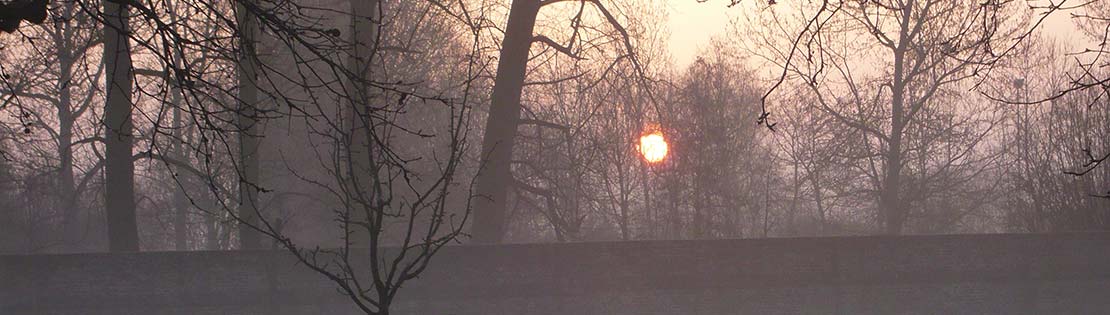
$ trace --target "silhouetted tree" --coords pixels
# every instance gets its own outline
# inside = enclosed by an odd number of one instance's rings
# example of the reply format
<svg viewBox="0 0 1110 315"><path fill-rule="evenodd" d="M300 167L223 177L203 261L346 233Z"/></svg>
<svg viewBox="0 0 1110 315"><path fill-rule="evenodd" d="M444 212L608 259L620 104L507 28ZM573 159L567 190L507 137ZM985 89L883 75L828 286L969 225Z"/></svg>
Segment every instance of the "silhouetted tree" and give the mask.
<svg viewBox="0 0 1110 315"><path fill-rule="evenodd" d="M481 149L480 170L476 179L478 198L475 202L475 217L472 229L472 240L478 243L500 243L506 231L507 196L509 189L513 184L512 159L522 110L521 96L525 81L530 51L533 43L542 43L558 52L572 57L579 58L574 50L582 25L582 14L588 5L600 13L606 24L615 29L621 35L616 39L623 42L629 58L636 66L639 76L643 74L632 51L628 33L606 6L599 0L570 1L566 0L526 0L512 2L502 43L491 99L491 104L484 131ZM561 45L547 36L533 34L537 16L542 8L553 4L579 2L578 14L573 18L573 34L568 45Z"/></svg>

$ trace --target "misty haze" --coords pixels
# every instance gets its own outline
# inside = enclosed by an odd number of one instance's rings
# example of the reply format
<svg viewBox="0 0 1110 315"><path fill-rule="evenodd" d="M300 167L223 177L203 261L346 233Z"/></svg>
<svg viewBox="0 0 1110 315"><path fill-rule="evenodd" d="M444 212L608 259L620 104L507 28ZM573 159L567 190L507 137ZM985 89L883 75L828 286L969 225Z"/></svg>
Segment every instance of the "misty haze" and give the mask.
<svg viewBox="0 0 1110 315"><path fill-rule="evenodd" d="M1110 0L0 0L0 314L1110 314Z"/></svg>

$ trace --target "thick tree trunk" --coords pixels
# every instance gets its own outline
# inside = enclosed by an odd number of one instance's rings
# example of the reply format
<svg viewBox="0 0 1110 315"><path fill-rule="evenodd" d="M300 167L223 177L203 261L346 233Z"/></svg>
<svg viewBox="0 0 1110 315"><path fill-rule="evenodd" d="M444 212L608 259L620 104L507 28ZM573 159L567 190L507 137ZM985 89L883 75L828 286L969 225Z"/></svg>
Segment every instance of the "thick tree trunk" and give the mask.
<svg viewBox="0 0 1110 315"><path fill-rule="evenodd" d="M239 94L237 127L239 132L239 169L240 174L238 214L241 220L239 224L239 233L240 249L262 249L261 234L251 227L259 225L259 201L258 197L260 173L259 163L260 131L257 107L258 103L258 88L256 84L257 74L255 63L255 48L256 22L254 16L245 5L239 4L236 19L239 26L240 39L240 47L238 65Z"/></svg>
<svg viewBox="0 0 1110 315"><path fill-rule="evenodd" d="M58 183L58 200L63 214L62 231L62 240L66 247L79 248L78 243L81 239L78 219L79 211L76 207L77 196L75 196L75 177L73 167L73 155L72 150L74 117L72 111L72 90L70 82L72 77L72 68L75 60L69 51L65 41L60 40L57 44L58 52L59 82L63 82L59 89L57 109L58 125L58 143L57 152L59 160ZM59 36L59 40L66 37Z"/></svg>
<svg viewBox="0 0 1110 315"><path fill-rule="evenodd" d="M139 244L135 214L134 187L134 169L132 156L133 132L131 97L132 77L132 65L128 39L129 25L129 15L127 6L115 2L103 1L106 24L104 28L104 60L107 71L107 97L104 116L106 162L105 169L106 193L105 200L109 247L109 251L139 251Z"/></svg>
<svg viewBox="0 0 1110 315"><path fill-rule="evenodd" d="M349 63L354 75L350 80L351 106L347 112L347 125L350 138L346 150L350 161L348 179L349 190L353 199L362 201L351 203L370 205L374 200L371 180L377 170L374 166L371 141L370 105L371 99L368 82L372 80L372 62L378 39L378 29L380 24L379 5L377 0L351 0L351 35L352 51ZM346 224L351 233L348 242L351 247L362 247L369 246L370 238L366 230L356 224ZM353 222L367 222L370 218L363 207L356 207L349 215Z"/></svg>
<svg viewBox="0 0 1110 315"><path fill-rule="evenodd" d="M901 132L892 135L888 150L884 172L883 186L881 192L879 205L883 212L882 217L884 220L885 234L896 235L902 234L905 218L901 197L901 171L902 165L901 142Z"/></svg>
<svg viewBox="0 0 1110 315"><path fill-rule="evenodd" d="M902 144L903 133L906 126L905 115L905 98L908 88L905 76L906 56L909 49L910 16L913 6L913 1L909 1L904 8L898 45L893 50L894 64L892 85L890 133L885 154L884 170L879 202L880 214L885 234L896 235L901 234L905 219L903 204L901 199Z"/></svg>
<svg viewBox="0 0 1110 315"><path fill-rule="evenodd" d="M508 189L512 182L511 173L511 161L521 107L520 102L534 26L540 6L540 0L517 0L512 2L499 62L481 149L480 170L476 178L477 194L473 206L475 216L471 233L475 243L500 243L505 233L506 202Z"/></svg>

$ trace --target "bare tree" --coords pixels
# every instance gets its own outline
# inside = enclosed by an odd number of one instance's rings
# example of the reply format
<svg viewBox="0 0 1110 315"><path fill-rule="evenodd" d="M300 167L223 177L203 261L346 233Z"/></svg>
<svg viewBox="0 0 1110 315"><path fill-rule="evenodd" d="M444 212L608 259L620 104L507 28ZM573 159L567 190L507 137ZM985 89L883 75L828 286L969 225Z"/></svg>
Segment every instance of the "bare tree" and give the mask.
<svg viewBox="0 0 1110 315"><path fill-rule="evenodd" d="M867 198L858 198L866 188L861 179L865 174L862 169L854 167L852 162L865 154L864 138L859 131L845 126L833 117L817 109L812 98L807 97L803 87L797 87L802 90L790 97L783 97L775 102L780 119L775 131L775 139L779 148L778 153L789 169L791 199L785 222L787 234L816 235L832 235L857 232L850 227L853 222L838 210L847 210L864 205Z"/></svg>
<svg viewBox="0 0 1110 315"><path fill-rule="evenodd" d="M1110 62L1107 58L1107 44L1110 40L1110 5L1100 1L1088 1L1075 4L1059 3L1050 3L1041 7L1048 13L1060 11L1069 11L1078 26L1092 41L1088 47L1068 54L1075 57L1074 68L1062 75L1067 87L1037 99L1009 99L1008 104L1035 104L1049 102L1072 93L1097 95L1088 99L1087 107L1098 106L1105 106L1105 100L1110 97L1110 77L1104 69ZM1083 176L1090 174L1110 161L1110 149L1093 148L1090 144L1080 144L1079 164L1064 172L1074 176ZM1110 191L1096 195L1110 199ZM1007 99L1000 94L1000 98Z"/></svg>
<svg viewBox="0 0 1110 315"><path fill-rule="evenodd" d="M23 128L35 135L24 132L21 146L43 146L48 155L35 157L27 156L20 158L30 164L40 158L46 165L27 167L54 174L55 202L52 206L60 218L59 242L66 250L82 249L86 235L86 220L81 220L81 215L87 207L81 202L86 190L77 186L85 177L97 175L92 173L82 173L80 157L83 146L86 151L90 144L99 143L100 136L92 135L88 112L102 95L98 82L104 68L99 57L88 55L89 51L99 46L101 32L95 31L92 19L80 12L75 3L66 1L49 7L53 18L41 26L25 27L20 32L29 40L45 44L36 46L20 45L21 50L9 57L12 62L5 65L4 86L0 87L15 105L4 109L15 109L27 116L23 122L31 124ZM21 150L29 153L33 150Z"/></svg>
<svg viewBox="0 0 1110 315"><path fill-rule="evenodd" d="M458 239L469 215L469 189L457 178L466 148L472 87L483 66L481 56L463 43L424 41L419 46L385 50L369 29L391 28L381 34L416 37L405 29L413 9L433 12L430 3L408 8L404 2L379 3L376 8L356 3L355 14L339 13L321 6L285 6L280 3L243 1L235 3L239 23L226 30L241 45L258 44L241 50L193 46L200 41L171 41L177 50L205 50L247 75L228 89L228 82L206 73L191 73L187 62L181 70L167 62L161 64L171 73L181 73L187 102L236 102L234 108L224 103L215 112L203 107L188 107L187 112L202 122L197 128L212 130L204 144L194 149L200 154L238 155L235 171L244 202L258 198L249 209L225 204L223 208L239 226L242 244L251 242L244 232L251 231L270 238L306 266L333 281L359 309L369 314L388 314L403 284L421 274L439 249ZM380 60L399 57L412 58L421 54L451 58L463 71L443 70L407 80L393 81L385 74L371 72L383 67ZM320 213L329 214L337 227L333 232L339 241L334 247L323 247L305 241L289 227L304 217ZM229 134L259 138L270 133L255 128L281 121L284 146L263 146L250 154L250 142L258 139L228 138ZM252 106L243 88L251 81L257 89L256 102L273 102L278 108ZM267 175L249 179L251 163L283 165L284 171L267 167ZM282 204L295 200L319 209L282 214ZM340 28L325 21L351 21L352 36L344 37ZM387 23L365 9L387 11L394 20ZM196 170L207 183L221 182L217 174ZM477 22L470 22L446 31L469 33ZM205 19L226 20L228 11L211 11ZM425 150L407 147L416 140L436 143ZM204 87L211 87L232 98L209 96ZM226 189L216 188L223 200L231 200ZM444 22L451 11L433 11ZM253 22L260 31L242 32ZM302 193L277 186L293 186ZM286 179L283 183L272 182L272 178ZM449 54L426 52L435 49Z"/></svg>
<svg viewBox="0 0 1110 315"><path fill-rule="evenodd" d="M104 27L108 98L104 105L107 158L90 166L89 174L105 168L112 251L140 249L135 226L135 202L160 203L166 191L138 189L158 196L135 196L135 160L162 162L187 199L207 211L220 227L207 233L210 241L225 245L237 239L244 248L260 248L261 241L250 236L267 236L309 268L334 281L359 309L371 314L388 314L403 284L419 275L443 246L458 241L469 216L471 190L464 165L472 106L483 98L471 96L482 89L487 66L484 43L478 39L486 21L486 9L426 2L382 1L368 7L355 1L350 15L325 3L200 0L175 2L171 5L149 1L105 2L104 17L89 2L75 1L81 12ZM303 224L302 217L323 213L338 225L328 243L315 243L288 227ZM263 120L286 123L291 147L256 145L268 135ZM284 176L306 192L274 189L276 176ZM208 187L202 192L187 188L179 171ZM336 16L356 30L348 37L331 23ZM174 244L183 248L183 222L175 225ZM161 177L154 168L141 168L139 177L153 180ZM285 205L293 200L314 207L291 213ZM130 25L130 12L142 17L140 25ZM285 173L277 168L266 167L263 163L283 163ZM311 163L292 163L294 157L307 157ZM5 121L5 138L14 129ZM226 225L238 225L238 235ZM398 67L398 60L413 61Z"/></svg>
<svg viewBox="0 0 1110 315"><path fill-rule="evenodd" d="M1060 91L1073 87L1067 73L1075 71L1073 61L1058 57L1075 49L1061 42L1037 35L1019 46L1011 64L996 73L996 80L984 84L991 88L986 94L993 95L1007 103L1009 127L1002 130L1000 137L1006 148L1006 163L1000 173L1007 192L1001 204L1005 228L1027 232L1041 232L1087 230L1105 230L1110 219L1106 210L1107 199L1093 197L1101 195L1108 172L1105 168L1086 169L1085 161L1076 161L1076 157L1091 154L1088 150L1101 151L1107 147L1106 108L1100 90L1079 90L1060 95ZM1052 98L1036 104L1021 104L1037 101L1047 97ZM1073 176L1065 173L1077 174L1078 169L1086 172L1081 176Z"/></svg>
<svg viewBox="0 0 1110 315"><path fill-rule="evenodd" d="M762 55L779 63L814 95L819 108L844 124L865 134L873 155L865 156L870 166L877 207L876 217L887 234L902 234L911 213L918 189L933 185L924 182L965 162L988 160L992 157L977 156L973 150L991 128L993 118L968 117L952 119L947 112L953 110L940 105L961 86L969 86L978 75L989 70L999 60L994 51L1002 51L1025 26L1014 2L996 1L984 5L949 1L911 1L822 2L816 11L798 18L803 30L776 42L787 42L784 50L773 50ZM961 153L923 164L911 165L913 159L931 157L924 148L937 145L947 145L945 138L926 134L935 123L949 124L948 130L964 134L969 138L950 143ZM861 63L881 62L886 68L876 73L859 68ZM788 28L784 17L772 16L767 24ZM967 176L980 171L968 170Z"/></svg>
<svg viewBox="0 0 1110 315"><path fill-rule="evenodd" d="M477 199L474 207L477 211L472 229L472 240L479 243L498 243L504 238L507 207L506 196L513 182L511 164L521 113L521 96L525 81L530 49L533 43L541 43L562 54L577 57L575 42L582 40L578 35L583 25L582 16L588 6L600 13L605 24L617 30L631 61L635 65L639 76L643 73L633 54L627 31L601 0L528 0L512 2L500 53L490 107L482 143L480 164L482 168L477 177L477 193L481 198ZM546 35L533 35L537 17L542 8L556 4L578 2L578 14L572 18L572 36L568 45L559 44Z"/></svg>

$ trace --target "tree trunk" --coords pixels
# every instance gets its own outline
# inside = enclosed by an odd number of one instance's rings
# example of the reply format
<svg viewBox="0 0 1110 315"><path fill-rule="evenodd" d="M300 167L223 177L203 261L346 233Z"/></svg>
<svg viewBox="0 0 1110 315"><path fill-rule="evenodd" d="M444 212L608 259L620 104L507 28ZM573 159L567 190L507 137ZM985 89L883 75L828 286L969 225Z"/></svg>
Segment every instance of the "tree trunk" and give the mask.
<svg viewBox="0 0 1110 315"><path fill-rule="evenodd" d="M879 203L880 217L885 228L885 234L894 235L902 234L905 218L904 204L901 198L902 164L902 139L907 123L905 119L905 96L908 90L908 83L906 79L906 55L909 50L911 13L914 5L913 1L908 1L902 10L902 17L899 34L899 41L893 51L894 62L891 103L891 126L888 145L885 155L884 171Z"/></svg>
<svg viewBox="0 0 1110 315"><path fill-rule="evenodd" d="M187 250L187 211L191 207L184 191L186 180L176 175L170 175L177 178L171 185L173 185L173 204L174 218L173 222L174 236L174 246L177 251ZM171 156L182 161L186 161L181 141L177 139L185 139L180 135L185 132L182 123L182 112L179 107L180 103L180 90L175 89L173 97L173 125L174 141L171 147ZM175 167L170 167L170 173L176 173Z"/></svg>
<svg viewBox="0 0 1110 315"><path fill-rule="evenodd" d="M532 34L538 12L541 4L539 0L517 0L512 2L499 62L481 149L480 169L476 179L476 188L478 195L474 200L474 220L471 233L475 243L500 243L505 233L506 202L508 189L511 182L511 161L521 107L520 101L526 72L529 51L532 41Z"/></svg>
<svg viewBox="0 0 1110 315"><path fill-rule="evenodd" d="M372 79L371 72L372 62L377 44L380 19L378 0L351 0L351 35L352 51L349 63L355 77L350 78L351 106L347 112L347 122L350 139L345 148L350 159L348 181L351 198L362 202L352 202L352 204L369 206L374 202L371 189L373 174L377 171L373 164L371 133L370 108L371 97L368 84ZM348 243L351 247L369 247L370 235L355 224L346 224L350 232ZM355 212L349 214L352 222L367 222L370 218L363 209L351 209Z"/></svg>
<svg viewBox="0 0 1110 315"><path fill-rule="evenodd" d="M73 155L72 150L74 117L72 111L72 68L75 60L68 48L67 42L61 39L69 39L64 36L58 36L59 40L56 44L58 51L59 80L60 84L57 108L58 126L58 143L57 152L59 160L58 183L58 200L63 214L62 229L62 240L66 247L79 248L76 243L80 241L78 217L79 212L76 208L77 200L75 193L75 177L73 167Z"/></svg>
<svg viewBox="0 0 1110 315"><path fill-rule="evenodd" d="M798 231L795 218L798 208L801 184L799 180L799 162L794 159L792 166L792 195L786 222L786 235L791 236L798 236Z"/></svg>
<svg viewBox="0 0 1110 315"><path fill-rule="evenodd" d="M811 177L810 181L812 185L814 199L819 220L819 228L820 236L829 236L829 228L828 216L825 208L822 187L820 180L821 172L811 171L810 174Z"/></svg>
<svg viewBox="0 0 1110 315"><path fill-rule="evenodd" d="M204 222L206 229L205 249L210 250L220 250L219 241L221 223L216 219L218 218L210 211L204 215ZM211 193L206 192L204 199L206 209L210 210L216 208L212 205L216 204L212 200Z"/></svg>
<svg viewBox="0 0 1110 315"><path fill-rule="evenodd" d="M260 233L250 227L259 225L259 217L258 200L260 172L259 163L260 131L257 107L258 103L258 88L256 84L257 74L255 66L255 48L256 22L254 16L245 5L239 3L236 18L240 33L239 70L238 76L239 90L238 115L237 126L239 133L239 166L240 170L238 215L240 216L239 233L240 249L262 249Z"/></svg>
<svg viewBox="0 0 1110 315"><path fill-rule="evenodd" d="M135 214L134 187L134 169L132 156L133 136L133 124L131 118L132 65L128 39L129 27L129 15L127 6L111 1L103 2L106 24L104 28L104 60L107 71L107 95L104 116L106 162L105 169L106 193L105 200L109 247L111 252L130 251L139 251L139 244Z"/></svg>
<svg viewBox="0 0 1110 315"><path fill-rule="evenodd" d="M690 202L692 214L691 219L691 239L703 239L706 233L705 221L704 217L708 215L705 203L710 194L704 190L708 187L703 187L704 179L699 177L706 176L703 173L696 171L691 174L691 185L693 189L690 192ZM701 169L701 167L695 166L696 168Z"/></svg>
<svg viewBox="0 0 1110 315"><path fill-rule="evenodd" d="M901 234L905 219L900 198L901 184L901 155L900 148L901 136L899 133L898 138L892 137L885 167L883 185L881 192L879 205L883 212L882 217L884 220L885 234L893 235L897 235Z"/></svg>
<svg viewBox="0 0 1110 315"><path fill-rule="evenodd" d="M896 49L892 89L892 103L891 128L885 156L883 177L879 203L881 222L885 229L885 234L896 235L901 234L901 221L899 217L899 198L901 186L901 143L903 132L905 82L903 81L904 49ZM905 38L904 32L902 38L903 42ZM905 45L901 44L899 48Z"/></svg>
<svg viewBox="0 0 1110 315"><path fill-rule="evenodd" d="M187 231L188 211L191 207L186 190L188 180L179 176L174 166L170 166L171 178L170 187L173 191L172 204L173 210L174 249L180 251L188 250L188 235ZM184 114L181 106L184 95L181 84L177 79L168 79L170 86L172 113L172 133L170 149L170 156L181 161L187 162L188 158L184 151L184 144L192 141L187 135L191 131L183 125ZM172 65L177 69L181 69L184 62L184 54L177 50L173 55ZM167 8L167 12L170 16L171 25L177 25L181 19L172 5Z"/></svg>

